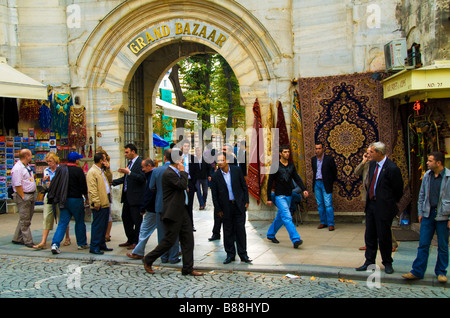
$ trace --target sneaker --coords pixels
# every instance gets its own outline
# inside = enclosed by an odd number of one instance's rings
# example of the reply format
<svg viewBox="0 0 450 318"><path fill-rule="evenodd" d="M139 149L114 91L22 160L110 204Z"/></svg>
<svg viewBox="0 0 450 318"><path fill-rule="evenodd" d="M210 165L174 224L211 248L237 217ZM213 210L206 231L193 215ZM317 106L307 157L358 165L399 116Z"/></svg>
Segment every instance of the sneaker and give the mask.
<svg viewBox="0 0 450 318"><path fill-rule="evenodd" d="M51 249L52 253L55 254L60 254L60 250L58 246L56 244L52 244Z"/></svg>
<svg viewBox="0 0 450 318"><path fill-rule="evenodd" d="M90 248L89 244L84 244L86 245L78 246L78 250L81 250Z"/></svg>
<svg viewBox="0 0 450 318"><path fill-rule="evenodd" d="M438 275L438 281L441 283L446 283L447 281L447 277L444 275Z"/></svg>

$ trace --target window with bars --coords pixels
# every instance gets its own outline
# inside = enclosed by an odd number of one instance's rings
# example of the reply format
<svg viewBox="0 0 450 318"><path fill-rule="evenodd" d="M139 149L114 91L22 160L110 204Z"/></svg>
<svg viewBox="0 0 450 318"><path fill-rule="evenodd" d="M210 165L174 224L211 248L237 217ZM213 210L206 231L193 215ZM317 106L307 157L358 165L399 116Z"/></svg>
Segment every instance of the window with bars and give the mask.
<svg viewBox="0 0 450 318"><path fill-rule="evenodd" d="M131 143L135 145L138 151L138 156L145 157L145 142L144 138L145 128L144 119L145 121L144 110L144 89L143 68L141 64L136 71L130 83L128 93L128 100L129 106L128 111L124 112L124 145Z"/></svg>

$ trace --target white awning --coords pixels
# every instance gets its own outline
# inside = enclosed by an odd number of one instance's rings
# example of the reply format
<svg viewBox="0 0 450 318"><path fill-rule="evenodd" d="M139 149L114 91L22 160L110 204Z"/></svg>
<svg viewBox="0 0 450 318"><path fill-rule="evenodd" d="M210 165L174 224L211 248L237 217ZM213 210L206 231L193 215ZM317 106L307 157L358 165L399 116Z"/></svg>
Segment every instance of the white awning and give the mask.
<svg viewBox="0 0 450 318"><path fill-rule="evenodd" d="M162 107L164 112L164 115L169 117L181 119L197 121L197 113L193 112L181 107L164 101L158 98L156 98L156 105Z"/></svg>
<svg viewBox="0 0 450 318"><path fill-rule="evenodd" d="M15 98L34 99L38 99L47 100L47 87L39 82L24 74L10 66L6 62L5 58L0 58L0 96L5 97Z"/></svg>

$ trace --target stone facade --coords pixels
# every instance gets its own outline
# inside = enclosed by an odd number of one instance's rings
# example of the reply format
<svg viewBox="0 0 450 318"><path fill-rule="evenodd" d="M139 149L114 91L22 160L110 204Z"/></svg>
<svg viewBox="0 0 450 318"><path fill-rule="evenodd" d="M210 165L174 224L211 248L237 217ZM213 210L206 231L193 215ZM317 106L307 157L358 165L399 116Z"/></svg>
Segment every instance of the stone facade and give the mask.
<svg viewBox="0 0 450 318"><path fill-rule="evenodd" d="M157 89L166 71L182 58L198 52L217 52L226 58L240 82L242 103L247 107L246 117L247 127L251 128L253 121L252 105L256 97L260 101L264 121L269 105L281 100L289 126L293 90L292 79L302 77L327 76L384 70L384 45L391 40L406 36L404 25L410 30L414 29L416 15L423 22L433 20L433 9L446 1L429 1L428 10L417 15L418 1L394 0L266 0L138 0L130 1L108 0L0 0L0 56L6 57L9 64L42 83L52 85L56 91L71 91L87 109L88 136L93 134L94 125L102 134L102 146L111 154L113 171L124 165L123 148L123 111L127 109L127 89L134 72L141 63L145 63L146 92L145 99L147 117L151 118ZM438 30L434 29L426 40L430 44ZM441 51L428 53L433 57L446 55ZM431 30L420 28L419 39ZM438 36L434 42L444 42L444 36ZM262 208L252 202L251 209L258 210ZM141 37L148 33L150 37Z"/></svg>

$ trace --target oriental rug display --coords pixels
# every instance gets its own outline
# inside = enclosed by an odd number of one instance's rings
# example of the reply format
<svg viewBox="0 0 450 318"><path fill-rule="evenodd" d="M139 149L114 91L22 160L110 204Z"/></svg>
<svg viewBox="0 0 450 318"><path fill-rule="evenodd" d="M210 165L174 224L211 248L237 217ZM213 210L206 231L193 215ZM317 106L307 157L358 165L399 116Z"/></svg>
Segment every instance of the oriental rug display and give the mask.
<svg viewBox="0 0 450 318"><path fill-rule="evenodd" d="M382 84L378 81L372 78L373 73L362 73L338 76L306 78L299 79L298 84L300 109L302 116L303 134L305 149L306 182L308 190L312 193L312 171L310 158L314 156L314 147L315 141L322 141L327 153L334 157L338 170L337 182L335 182L333 194L333 205L335 212L360 212L364 210L364 203L361 199L361 189L362 179L353 173L355 168L359 164L366 149L372 142L381 141L386 144L388 155L392 153L393 134L392 111L388 102L383 99ZM307 206L311 210L317 210L317 205L314 199L310 199Z"/></svg>
<svg viewBox="0 0 450 318"><path fill-rule="evenodd" d="M261 162L259 156L260 151L260 147L264 147L264 142L262 134L260 134L260 129L262 128L261 111L258 99L256 99L253 106L254 121L253 126L253 132L251 138L250 148L249 161L247 176L247 183L249 194L253 196L257 201L258 205L260 203L261 195L261 186L264 180L265 175L261 173Z"/></svg>

